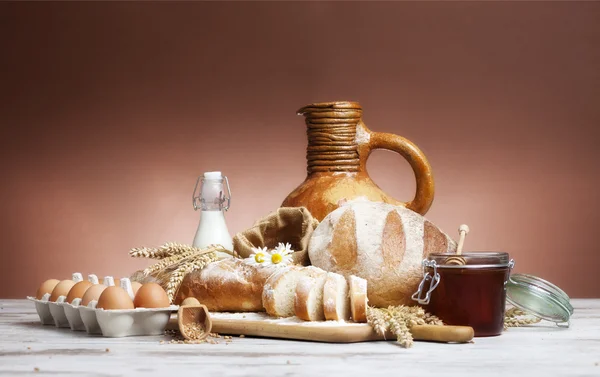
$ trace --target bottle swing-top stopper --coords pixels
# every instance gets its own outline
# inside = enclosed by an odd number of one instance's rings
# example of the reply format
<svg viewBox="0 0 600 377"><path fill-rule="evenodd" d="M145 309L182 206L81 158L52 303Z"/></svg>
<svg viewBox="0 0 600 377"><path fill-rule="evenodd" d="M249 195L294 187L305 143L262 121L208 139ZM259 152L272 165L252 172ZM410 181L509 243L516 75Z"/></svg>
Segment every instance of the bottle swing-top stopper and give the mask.
<svg viewBox="0 0 600 377"><path fill-rule="evenodd" d="M445 264L456 265L466 265L466 260L461 256L464 243L466 235L469 233L469 227L465 224L459 225L459 239L456 251L457 256L453 256L446 259Z"/></svg>

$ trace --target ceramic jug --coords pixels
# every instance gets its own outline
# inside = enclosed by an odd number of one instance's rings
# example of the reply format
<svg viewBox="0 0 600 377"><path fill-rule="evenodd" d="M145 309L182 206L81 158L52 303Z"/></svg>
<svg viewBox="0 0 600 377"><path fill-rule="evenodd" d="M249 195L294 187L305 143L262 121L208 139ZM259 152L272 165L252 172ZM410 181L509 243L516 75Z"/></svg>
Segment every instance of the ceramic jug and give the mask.
<svg viewBox="0 0 600 377"><path fill-rule="evenodd" d="M307 176L304 182L291 193L282 203L282 207L306 207L319 222L329 213L336 209L342 202L362 197L370 200L405 206L422 215L426 213L432 204L434 196L434 183L430 165L422 151L414 144L408 140L395 134L375 132L368 129L362 120L362 108L358 102L329 102L310 104L298 110L298 115L305 116L308 140L307 155ZM367 160L371 152L376 149L385 149L399 153L410 163L416 177L416 194L411 202L402 202L393 198L385 193L371 180L366 169Z"/></svg>

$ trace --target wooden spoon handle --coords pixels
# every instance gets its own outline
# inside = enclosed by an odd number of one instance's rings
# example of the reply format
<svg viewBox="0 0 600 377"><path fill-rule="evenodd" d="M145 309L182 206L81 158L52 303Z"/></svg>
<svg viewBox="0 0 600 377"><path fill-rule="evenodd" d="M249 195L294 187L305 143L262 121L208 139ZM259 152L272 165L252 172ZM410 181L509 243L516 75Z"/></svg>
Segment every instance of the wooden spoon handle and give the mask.
<svg viewBox="0 0 600 377"><path fill-rule="evenodd" d="M414 340L418 340L442 342L464 343L472 340L474 336L474 331L472 327L466 326L448 326L426 325L414 325L410 330Z"/></svg>

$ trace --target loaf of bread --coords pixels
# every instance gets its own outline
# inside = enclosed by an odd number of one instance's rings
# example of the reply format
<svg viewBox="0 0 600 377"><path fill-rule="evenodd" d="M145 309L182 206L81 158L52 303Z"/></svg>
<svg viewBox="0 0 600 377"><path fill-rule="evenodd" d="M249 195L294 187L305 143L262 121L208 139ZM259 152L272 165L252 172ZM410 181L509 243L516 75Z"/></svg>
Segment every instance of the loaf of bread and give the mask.
<svg viewBox="0 0 600 377"><path fill-rule="evenodd" d="M311 264L327 271L340 273L348 279L351 274L368 280L368 294L369 304L378 307L386 307L390 305L412 305L411 295L415 292L422 277L421 261L431 252L456 252L456 243L438 228L422 216L404 207L384 203L364 201L354 201L346 204L327 215L312 234L308 249Z"/></svg>
<svg viewBox="0 0 600 377"><path fill-rule="evenodd" d="M173 303L178 304L189 296L197 299L211 311L218 311L253 312L264 311L262 300L263 288L268 278L273 274L285 272L291 267L257 266L249 265L238 259L231 258L209 264L204 269L187 274L182 283Z"/></svg>

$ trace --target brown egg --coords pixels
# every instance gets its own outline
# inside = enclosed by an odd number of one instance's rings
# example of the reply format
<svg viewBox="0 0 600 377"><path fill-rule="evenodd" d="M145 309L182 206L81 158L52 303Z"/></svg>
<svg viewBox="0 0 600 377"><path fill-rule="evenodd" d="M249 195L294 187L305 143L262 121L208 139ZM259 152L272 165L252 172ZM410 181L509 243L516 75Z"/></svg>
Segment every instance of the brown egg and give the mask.
<svg viewBox="0 0 600 377"><path fill-rule="evenodd" d="M199 306L200 304L200 303L196 298L192 297L188 297L182 301L180 305L181 306Z"/></svg>
<svg viewBox="0 0 600 377"><path fill-rule="evenodd" d="M65 301L69 303L72 303L74 299L78 298L82 298L87 290L93 285L90 281L80 281L73 286L69 292Z"/></svg>
<svg viewBox="0 0 600 377"><path fill-rule="evenodd" d="M70 290L75 284L75 282L71 280L63 280L57 284L53 290L51 295L49 301L54 302L61 296L67 296Z"/></svg>
<svg viewBox="0 0 600 377"><path fill-rule="evenodd" d="M131 282L131 287L133 292L134 298L137 293L139 289L142 285L141 283L137 282Z"/></svg>
<svg viewBox="0 0 600 377"><path fill-rule="evenodd" d="M99 298L102 293L102 292L108 287L102 284L96 284L88 288L83 296L82 300L80 305L85 306L86 306L92 301L98 301Z"/></svg>
<svg viewBox="0 0 600 377"><path fill-rule="evenodd" d="M46 293L50 293L51 294L53 290L60 281L56 279L49 279L42 283L38 289L36 295L36 299L40 300Z"/></svg>
<svg viewBox="0 0 600 377"><path fill-rule="evenodd" d="M133 302L126 291L120 287L115 286L111 286L106 288L101 294L97 304L96 308L101 309L109 310L124 309L134 309L134 305Z"/></svg>
<svg viewBox="0 0 600 377"><path fill-rule="evenodd" d="M170 306L170 301L165 291L159 284L155 283L146 283L141 286L136 294L134 299L134 303L135 307L150 308L162 308Z"/></svg>

